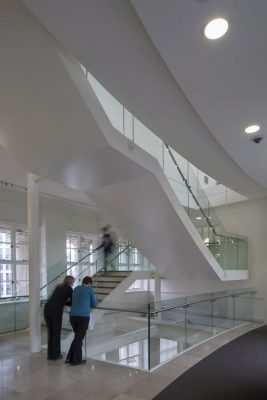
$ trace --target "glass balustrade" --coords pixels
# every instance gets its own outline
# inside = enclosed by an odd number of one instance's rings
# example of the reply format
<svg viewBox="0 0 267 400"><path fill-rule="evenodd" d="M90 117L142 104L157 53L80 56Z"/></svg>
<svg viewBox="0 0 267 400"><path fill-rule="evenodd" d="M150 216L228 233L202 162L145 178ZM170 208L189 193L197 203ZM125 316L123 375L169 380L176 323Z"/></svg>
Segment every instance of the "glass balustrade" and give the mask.
<svg viewBox="0 0 267 400"><path fill-rule="evenodd" d="M226 270L248 269L247 244L247 237L235 234L229 234L225 229L214 209L211 205L205 191L202 187L198 178L198 169L191 164L175 151L167 145L115 99L91 74L82 67L86 75L88 80L112 125L118 131L127 137L127 138L157 159L179 201L183 205L191 220L209 249L222 268Z"/></svg>
<svg viewBox="0 0 267 400"><path fill-rule="evenodd" d="M265 312L265 299L257 297L255 290L250 289L241 289L189 296L150 303L138 301L103 301L93 310L94 328L88 331L88 336L84 344L83 352L86 357L144 370L151 370L170 360L195 345L235 327L251 322L264 322ZM28 318L29 306L28 297L1 299L0 304L0 334L23 330L28 327ZM62 351L67 352L72 339L71 328L69 322L69 307L63 317L62 342ZM42 347L46 349L46 337L44 324L42 324Z"/></svg>
<svg viewBox="0 0 267 400"><path fill-rule="evenodd" d="M29 323L28 324L29 318L28 314L29 312L29 307L28 296L22 296L20 297L16 297L2 298L0 301L0 334L8 333L26 329L28 327Z"/></svg>
<svg viewBox="0 0 267 400"><path fill-rule="evenodd" d="M253 289L244 289L188 296L179 298L169 298L168 300L150 303L122 301L109 301L105 300L92 312L95 323L93 330L89 330L87 336L87 344L84 349L84 356L98 360L144 370L152 370L175 357L190 348L214 336L236 327L252 321L264 322L264 299L257 298ZM63 351L67 351L70 340L63 340Z"/></svg>

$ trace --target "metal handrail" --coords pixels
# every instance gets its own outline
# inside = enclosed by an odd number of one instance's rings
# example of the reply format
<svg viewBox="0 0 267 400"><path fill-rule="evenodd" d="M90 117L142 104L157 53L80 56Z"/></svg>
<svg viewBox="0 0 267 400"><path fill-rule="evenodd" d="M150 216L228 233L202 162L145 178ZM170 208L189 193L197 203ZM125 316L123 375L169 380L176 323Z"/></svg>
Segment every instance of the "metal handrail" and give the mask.
<svg viewBox="0 0 267 400"><path fill-rule="evenodd" d="M40 291L44 289L46 287L51 283L55 281L60 277L63 275L65 275L67 271L68 271L72 268L78 264L83 260L94 253L95 250L92 250L91 252L84 256L80 259L72 264L65 270L59 274L54 278L49 281L43 286L40 289ZM100 258L103 256L98 257Z"/></svg>
<svg viewBox="0 0 267 400"><path fill-rule="evenodd" d="M126 245L124 249L114 256L110 261L110 263L111 263L123 253L131 248L131 244L127 244L129 245ZM84 271L80 272L75 278L76 279L88 269L88 266ZM96 273L104 269L104 267L101 267L100 269L96 271ZM98 259L102 258L102 256L98 258ZM118 246L119 248L119 245Z"/></svg>
<svg viewBox="0 0 267 400"><path fill-rule="evenodd" d="M184 176L179 166L176 161L174 156L168 144L164 143L166 148L169 153L172 160L177 170L181 176L184 183L186 187L191 194L194 200L202 214L215 236L225 238L226 240L229 239L237 241L242 241L243 239L238 238L220 234L217 233L215 228L212 224L208 217L206 215L199 202L191 188L191 187L188 182L188 181Z"/></svg>
<svg viewBox="0 0 267 400"><path fill-rule="evenodd" d="M234 298L242 295L249 294L256 294L257 292L256 290L253 290L249 291L237 293L234 293L229 295L214 297L210 297L210 298L197 301L193 301L188 303L182 303L178 305L168 307L160 309L155 310L151 311L151 306L154 306L154 303L149 303L146 305L141 305L139 306L144 308L140 309L128 309L116 307L106 306L102 304L101 305L96 307L96 309L113 311L116 312L121 312L144 313L148 314L148 306L146 309L145 306L146 306L150 305L150 309L149 314L152 315L158 314L158 313L167 311L180 308L187 308L192 306L198 304L206 302L210 302L222 299L231 297Z"/></svg>
<svg viewBox="0 0 267 400"><path fill-rule="evenodd" d="M78 264L86 258L93 254L96 250L96 248L89 253L84 256L80 259L72 264L65 270L49 281L43 286L40 288L40 292L50 284L55 281L60 277L66 274L66 272ZM75 278L78 278L84 271L80 272ZM104 257L103 256L102 254L100 257L98 257L96 261ZM130 244L129 244L126 246L128 250L131 246ZM122 253L125 249L117 255L116 256L114 259ZM118 246L119 246L119 244L115 245ZM111 263L113 260L112 258ZM102 267L100 270L103 269ZM87 266L86 270L88 268Z"/></svg>
<svg viewBox="0 0 267 400"><path fill-rule="evenodd" d="M3 300L9 300L14 301L18 300L22 298L29 298L29 295L20 295L18 296L12 296L0 297L0 301Z"/></svg>

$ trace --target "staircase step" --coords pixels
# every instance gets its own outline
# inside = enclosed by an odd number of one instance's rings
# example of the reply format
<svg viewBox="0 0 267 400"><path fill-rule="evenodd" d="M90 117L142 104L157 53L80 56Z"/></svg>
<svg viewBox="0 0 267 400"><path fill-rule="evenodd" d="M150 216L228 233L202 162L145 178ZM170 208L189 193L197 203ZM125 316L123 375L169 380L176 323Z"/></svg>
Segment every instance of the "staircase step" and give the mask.
<svg viewBox="0 0 267 400"><path fill-rule="evenodd" d="M124 278L122 277L109 277L104 276L100 277L93 277L93 284L95 284L95 282L115 282L119 284Z"/></svg>
<svg viewBox="0 0 267 400"><path fill-rule="evenodd" d="M98 301L103 300L106 296L106 294L99 294L97 295L96 296L96 297Z"/></svg>
<svg viewBox="0 0 267 400"><path fill-rule="evenodd" d="M95 283L91 286L95 289L94 290L100 287L108 288L112 289L116 288L116 286L122 281L118 282L111 282L100 281L96 282L93 282Z"/></svg>
<svg viewBox="0 0 267 400"><path fill-rule="evenodd" d="M97 273L94 277L104 276L107 277L127 277L130 273L130 271L108 271L106 272L97 272Z"/></svg>
<svg viewBox="0 0 267 400"><path fill-rule="evenodd" d="M112 288L108 288L100 287L96 289L94 289L94 292L96 295L101 294L108 294L114 289Z"/></svg>

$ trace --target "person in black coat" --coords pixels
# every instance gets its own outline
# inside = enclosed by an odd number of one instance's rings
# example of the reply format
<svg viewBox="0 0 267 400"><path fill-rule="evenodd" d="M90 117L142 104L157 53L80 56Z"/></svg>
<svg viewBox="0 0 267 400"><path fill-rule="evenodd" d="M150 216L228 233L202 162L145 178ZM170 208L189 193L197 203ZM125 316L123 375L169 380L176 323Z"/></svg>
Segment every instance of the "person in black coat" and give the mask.
<svg viewBox="0 0 267 400"><path fill-rule="evenodd" d="M64 305L71 305L72 299L73 286L75 278L71 276L66 276L61 284L57 286L48 300L45 305L44 311L44 315L48 331L48 341L47 360L56 360L62 358L60 341L61 343L61 335L62 321L63 311Z"/></svg>

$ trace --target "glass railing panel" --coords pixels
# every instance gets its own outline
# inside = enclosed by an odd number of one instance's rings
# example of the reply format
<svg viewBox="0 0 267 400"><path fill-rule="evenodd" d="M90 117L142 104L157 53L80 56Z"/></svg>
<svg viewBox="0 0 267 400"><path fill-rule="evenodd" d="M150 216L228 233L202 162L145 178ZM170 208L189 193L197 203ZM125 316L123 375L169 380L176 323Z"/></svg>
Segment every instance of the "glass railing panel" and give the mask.
<svg viewBox="0 0 267 400"><path fill-rule="evenodd" d="M187 349L185 335L186 337L186 332L185 309L182 307L175 307L177 308L162 310L152 315L150 321L150 369L153 369L172 359L182 352Z"/></svg>
<svg viewBox="0 0 267 400"><path fill-rule="evenodd" d="M102 314L98 319L95 314L96 319L94 329L88 333L88 342L91 346L87 346L87 357L106 362L118 365L130 367L143 370L149 370L149 343L148 316L144 313L135 312L130 310L120 311L113 310L102 311ZM150 331L154 331L153 326ZM101 311L95 310L99 313Z"/></svg>
<svg viewBox="0 0 267 400"><path fill-rule="evenodd" d="M248 237L239 234L237 235L238 241L238 269L243 270L249 269L248 268Z"/></svg>
<svg viewBox="0 0 267 400"><path fill-rule="evenodd" d="M1 309L0 316L0 334L8 333L9 332L13 332L16 330L15 311L15 302L13 301L1 301L0 304L0 311Z"/></svg>
<svg viewBox="0 0 267 400"><path fill-rule="evenodd" d="M66 270L67 266L67 262L66 260L62 260L47 269L47 280L49 281L53 279L57 276L61 274Z"/></svg>
<svg viewBox="0 0 267 400"><path fill-rule="evenodd" d="M132 271L152 271L156 269L154 267L148 259L144 256L135 248L130 248L125 254L126 258L127 268L127 270Z"/></svg>
<svg viewBox="0 0 267 400"><path fill-rule="evenodd" d="M234 296L234 321L235 327L251 321L258 322L264 322L265 316L265 300L262 298L258 298L253 294L240 294Z"/></svg>
<svg viewBox="0 0 267 400"><path fill-rule="evenodd" d="M184 184L184 181L182 177L174 163L172 156L175 158L175 162L176 162L184 178L188 180L188 161L187 161L181 156L177 153L171 149L172 153L170 153L169 149L164 145L163 159L164 161L163 169L165 174L167 178L173 180L182 184Z"/></svg>
<svg viewBox="0 0 267 400"><path fill-rule="evenodd" d="M41 287L45 285L48 282L54 279L59 275L64 273L66 270L67 266L67 262L66 260L62 260L47 268L47 270L42 271L40 281Z"/></svg>
<svg viewBox="0 0 267 400"><path fill-rule="evenodd" d="M225 331L226 330L233 328L234 326L233 317L234 319L233 310L233 297L231 296L226 297L222 298L214 296L216 297L213 299L212 303L213 311L212 309L213 317L213 334L215 335Z"/></svg>
<svg viewBox="0 0 267 400"><path fill-rule="evenodd" d="M189 200L188 191L186 187L183 183L177 181L169 178L168 180L173 190L180 202L186 210L187 214L188 212Z"/></svg>
<svg viewBox="0 0 267 400"><path fill-rule="evenodd" d="M149 130L146 126L141 123L138 119L134 118L134 142L140 147L155 158L157 159L161 167L162 167L163 163L163 147L162 140Z"/></svg>
<svg viewBox="0 0 267 400"><path fill-rule="evenodd" d="M124 132L123 121L123 106L106 90L104 88L89 72L87 78L91 85L108 118L115 129L122 133Z"/></svg>
<svg viewBox="0 0 267 400"><path fill-rule="evenodd" d="M227 251L227 241L219 239L215 236L213 236L213 240L210 241L207 245L207 246L214 257L223 269L226 269L227 259L228 254Z"/></svg>
<svg viewBox="0 0 267 400"><path fill-rule="evenodd" d="M226 240L222 240L222 244L225 243L226 247L226 262L225 269L229 270L238 269L238 252L239 242L237 238L237 236L238 235L230 233Z"/></svg>
<svg viewBox="0 0 267 400"><path fill-rule="evenodd" d="M82 350L86 357L124 366L145 370L151 370L170 360L190 347L202 342L211 337L248 321L263 321L264 315L264 300L256 298L250 294L250 289L242 289L212 293L207 293L168 300L150 304L125 301L104 301L93 311L92 318L94 322L93 330L89 330ZM62 340L62 351L67 352L73 336L68 321L68 314L66 311L66 322L63 321Z"/></svg>
<svg viewBox="0 0 267 400"><path fill-rule="evenodd" d="M252 321L253 319L253 295L251 294L244 294L246 295L238 294L240 295L235 295L233 296L234 306L234 322L235 326L238 326L243 324L247 322L248 321Z"/></svg>
<svg viewBox="0 0 267 400"><path fill-rule="evenodd" d="M207 339L213 335L212 312L212 303L210 300L207 300L196 303L192 303L185 308L186 316L186 346L190 347L199 343Z"/></svg>
<svg viewBox="0 0 267 400"><path fill-rule="evenodd" d="M134 142L134 116L128 110L124 108L123 121L123 132L126 137L133 142Z"/></svg>
<svg viewBox="0 0 267 400"><path fill-rule="evenodd" d="M11 298L9 299L4 299L0 301L0 334L12 332L25 329L29 326L28 318L28 314L29 306L28 298L22 299Z"/></svg>
<svg viewBox="0 0 267 400"><path fill-rule="evenodd" d="M15 330L22 330L28 328L29 324L29 301L27 300L25 301L19 301L15 302L15 322L16 326Z"/></svg>

